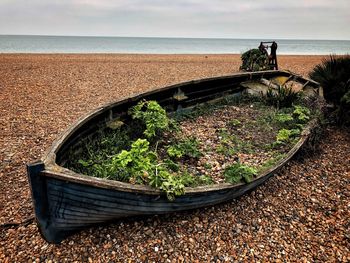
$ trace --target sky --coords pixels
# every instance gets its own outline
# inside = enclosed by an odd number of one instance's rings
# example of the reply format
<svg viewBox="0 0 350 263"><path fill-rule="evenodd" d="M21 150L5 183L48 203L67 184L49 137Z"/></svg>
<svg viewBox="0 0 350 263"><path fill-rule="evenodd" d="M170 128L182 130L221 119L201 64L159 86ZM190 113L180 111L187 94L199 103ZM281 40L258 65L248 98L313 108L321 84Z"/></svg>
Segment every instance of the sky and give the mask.
<svg viewBox="0 0 350 263"><path fill-rule="evenodd" d="M57 35L104 36L171 37L210 38L227 38L314 39L329 39L350 40L350 0L186 0L79 0L0 0L0 34L21 35Z"/></svg>

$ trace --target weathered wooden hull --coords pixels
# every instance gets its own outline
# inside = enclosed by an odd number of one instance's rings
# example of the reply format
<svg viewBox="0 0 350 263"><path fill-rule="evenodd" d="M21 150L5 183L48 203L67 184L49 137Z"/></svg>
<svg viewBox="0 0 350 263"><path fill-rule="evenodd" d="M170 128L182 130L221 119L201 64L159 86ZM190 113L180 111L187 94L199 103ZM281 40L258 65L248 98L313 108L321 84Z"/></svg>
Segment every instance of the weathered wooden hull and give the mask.
<svg viewBox="0 0 350 263"><path fill-rule="evenodd" d="M75 231L89 226L114 220L120 218L131 216L161 214L187 210L213 205L235 198L256 187L268 179L273 173L263 177L249 184L242 185L232 188L220 189L216 191L209 192L205 191L177 197L174 201L170 202L165 195L154 195L134 193L102 188L46 177L41 182L37 182L37 178L30 171L30 166L28 167L32 184L40 185L44 191L34 195L35 205L40 207L36 214L41 232L46 240L50 242L57 243Z"/></svg>
<svg viewBox="0 0 350 263"><path fill-rule="evenodd" d="M243 90L239 83L252 79L280 76L291 76L290 72L272 71L267 72L247 73L195 81L180 84L132 97L103 107L83 118L71 127L59 138L41 161L28 165L27 168L38 225L42 234L47 241L57 243L75 231L93 225L110 221L127 216L146 215L168 213L198 208L217 204L240 196L266 181L292 157L306 141L308 136L308 130L304 131L299 141L288 154L286 158L282 160L274 167L262 174L249 184L223 184L191 188L186 188L185 195L177 197L174 201L169 201L163 193L147 186L135 185L91 177L84 175L77 174L61 166L65 161L67 149L77 144L82 137L87 136L96 128L114 118L120 112L124 112L131 106L141 99L155 99L162 105L176 111L177 107L188 107L194 104ZM315 89L319 88L317 83L295 76L302 84L310 85ZM185 94L186 99L180 101L174 98L174 94L179 94L179 90Z"/></svg>

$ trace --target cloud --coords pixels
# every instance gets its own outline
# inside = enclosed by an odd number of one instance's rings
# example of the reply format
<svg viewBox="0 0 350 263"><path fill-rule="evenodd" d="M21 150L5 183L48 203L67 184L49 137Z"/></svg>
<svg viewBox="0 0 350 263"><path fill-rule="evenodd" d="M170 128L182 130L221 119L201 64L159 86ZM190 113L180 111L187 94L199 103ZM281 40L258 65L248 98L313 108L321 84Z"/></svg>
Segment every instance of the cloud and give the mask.
<svg viewBox="0 0 350 263"><path fill-rule="evenodd" d="M70 35L119 35L136 36L213 37L240 38L269 37L350 39L350 31L348 27L350 20L348 13L350 9L350 0L286 0L282 1L272 0L176 0L131 0L127 1L115 0L60 0L46 1L34 0L30 1L22 0L0 0L0 34L47 34Z"/></svg>

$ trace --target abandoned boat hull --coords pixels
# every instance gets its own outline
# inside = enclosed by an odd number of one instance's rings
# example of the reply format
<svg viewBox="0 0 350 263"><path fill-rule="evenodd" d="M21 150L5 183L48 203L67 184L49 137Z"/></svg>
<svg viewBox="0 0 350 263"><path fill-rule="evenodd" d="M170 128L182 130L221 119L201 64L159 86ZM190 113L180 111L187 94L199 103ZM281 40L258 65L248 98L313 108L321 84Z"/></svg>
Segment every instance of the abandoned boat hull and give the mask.
<svg viewBox="0 0 350 263"><path fill-rule="evenodd" d="M28 171L31 183L36 189L33 194L36 210L36 215L40 230L45 239L49 242L58 243L77 230L97 224L106 222L125 217L132 216L148 215L169 213L194 209L213 205L233 199L240 196L261 184L271 177L275 171L254 181L251 183L209 192L206 191L188 194L177 197L174 201L170 202L165 195L155 195L126 192L111 189L99 188L93 186L71 182L47 176L42 176L38 173L32 171L38 168L34 166L28 166Z"/></svg>
<svg viewBox="0 0 350 263"><path fill-rule="evenodd" d="M302 146L308 138L309 129L305 129L300 139L283 160L267 171L261 174L250 183L246 184L241 183L233 185L227 183L193 188L186 188L184 196L179 196L173 201L169 201L164 193L148 186L136 185L78 174L63 167L68 150L99 127L118 117L121 112L127 113L127 109L142 99L155 100L168 109L175 110L192 106L198 103L238 93L245 89L239 84L245 81L257 80L263 77L269 79L277 77L292 78L305 86L316 90L320 88L318 83L308 80L285 71L267 71L265 72L242 73L229 76L192 81L175 85L135 96L113 103L98 109L78 121L67 130L52 146L41 161L27 165L28 178L30 183L37 222L41 233L46 240L53 243L58 243L74 231L90 226L129 216L161 214L193 209L217 204L240 196L263 183L281 168Z"/></svg>

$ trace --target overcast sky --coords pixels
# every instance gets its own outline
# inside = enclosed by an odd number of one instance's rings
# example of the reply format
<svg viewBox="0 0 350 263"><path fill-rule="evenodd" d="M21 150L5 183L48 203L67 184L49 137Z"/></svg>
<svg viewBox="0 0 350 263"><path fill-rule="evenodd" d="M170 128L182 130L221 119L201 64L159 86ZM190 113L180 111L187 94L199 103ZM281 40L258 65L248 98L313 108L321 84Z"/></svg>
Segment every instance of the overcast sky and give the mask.
<svg viewBox="0 0 350 263"><path fill-rule="evenodd" d="M0 34L70 35L91 36L138 36L171 37L246 38L264 38L321 39L345 39L350 40L350 0L191 0L130 0L126 1L114 0L0 0Z"/></svg>

